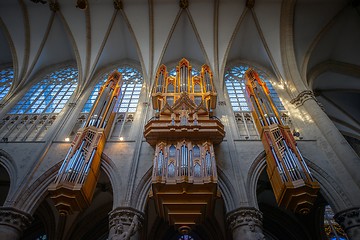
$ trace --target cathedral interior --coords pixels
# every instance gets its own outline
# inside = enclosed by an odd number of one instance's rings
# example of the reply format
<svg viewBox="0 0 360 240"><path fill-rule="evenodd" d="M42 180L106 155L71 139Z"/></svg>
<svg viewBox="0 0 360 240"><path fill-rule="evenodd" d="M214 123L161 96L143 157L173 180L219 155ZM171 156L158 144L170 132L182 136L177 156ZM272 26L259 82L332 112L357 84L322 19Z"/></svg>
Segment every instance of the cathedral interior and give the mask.
<svg viewBox="0 0 360 240"><path fill-rule="evenodd" d="M0 0L0 239L8 240L114 240L119 239L146 240L360 240L360 0L77 0Z"/></svg>

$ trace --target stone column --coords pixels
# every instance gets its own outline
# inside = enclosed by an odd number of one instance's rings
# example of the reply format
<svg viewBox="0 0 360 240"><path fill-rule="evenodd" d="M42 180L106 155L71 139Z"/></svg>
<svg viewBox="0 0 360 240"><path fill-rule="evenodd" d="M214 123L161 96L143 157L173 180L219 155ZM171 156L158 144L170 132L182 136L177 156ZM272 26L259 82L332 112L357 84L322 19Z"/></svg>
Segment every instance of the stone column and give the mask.
<svg viewBox="0 0 360 240"><path fill-rule="evenodd" d="M137 210L130 207L118 207L109 213L109 235L108 240L121 240L138 239L136 235L141 228L144 220L144 214ZM130 237L134 236L133 238Z"/></svg>
<svg viewBox="0 0 360 240"><path fill-rule="evenodd" d="M330 119L322 109L321 103L320 105L314 96L313 92L309 90L305 90L300 93L297 97L291 100L291 103L295 105L296 108L304 107L305 109L314 120L317 126L322 133L326 140L326 142L322 142L319 138L318 141L327 153L331 152L329 146L333 150L338 158L354 180L356 182L360 182L360 175L358 174L358 170L360 167L360 163L359 158L351 147Z"/></svg>
<svg viewBox="0 0 360 240"><path fill-rule="evenodd" d="M338 222L351 240L356 240L360 239L360 208L351 208L353 209L348 209L337 213L334 217L337 222Z"/></svg>
<svg viewBox="0 0 360 240"><path fill-rule="evenodd" d="M30 214L26 213L14 208L10 207L0 207L0 239L5 240L15 240L20 239L24 230L29 226L33 220L33 218Z"/></svg>
<svg viewBox="0 0 360 240"><path fill-rule="evenodd" d="M228 225L231 231L233 236L233 240L266 240L262 232L262 213L255 208L247 207L249 208L239 208L235 210L228 213L227 218Z"/></svg>

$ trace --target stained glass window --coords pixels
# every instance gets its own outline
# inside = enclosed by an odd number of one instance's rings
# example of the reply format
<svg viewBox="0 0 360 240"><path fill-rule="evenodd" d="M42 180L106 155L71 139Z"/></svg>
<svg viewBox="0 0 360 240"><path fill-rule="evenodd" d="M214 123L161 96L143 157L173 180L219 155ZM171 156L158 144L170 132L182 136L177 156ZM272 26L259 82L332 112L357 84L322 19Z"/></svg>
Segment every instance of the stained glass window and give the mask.
<svg viewBox="0 0 360 240"><path fill-rule="evenodd" d="M77 86L78 69L70 67L66 67L55 71L43 77L41 81L31 87L19 102L10 110L9 114L24 114L59 113L63 108L68 101L75 90Z"/></svg>
<svg viewBox="0 0 360 240"><path fill-rule="evenodd" d="M42 234L35 239L37 240L47 240L48 239L46 234Z"/></svg>
<svg viewBox="0 0 360 240"><path fill-rule="evenodd" d="M334 219L334 213L332 209L329 205L327 205L325 206L324 215L324 228L326 236L328 240L348 240L348 239L344 231L341 227Z"/></svg>
<svg viewBox="0 0 360 240"><path fill-rule="evenodd" d="M191 235L185 234L181 236L180 235L179 240L194 240L194 239Z"/></svg>
<svg viewBox="0 0 360 240"><path fill-rule="evenodd" d="M14 77L14 73L13 68L6 68L1 70L0 71L0 100L1 100L6 96L9 91Z"/></svg>
<svg viewBox="0 0 360 240"><path fill-rule="evenodd" d="M239 134L240 139L251 140L255 140L260 138L259 134L255 126L253 118L251 112L251 104L249 101L246 91L246 86L245 73L249 66L242 64L244 65L239 65L229 68L225 73L225 84L228 94L231 105L235 115L236 122L238 126ZM259 75L259 76L266 84L270 92L270 95L275 105L282 114L284 114L284 108L278 96L270 82L268 76L262 71L258 69L255 69Z"/></svg>
<svg viewBox="0 0 360 240"><path fill-rule="evenodd" d="M246 111L250 111L246 92L245 83L245 73L249 66L247 65L238 65L240 66L235 66L227 70L225 74L225 83L228 93L230 101L232 107L235 112ZM257 73L258 73L260 78L265 82L270 92L270 95L274 103L279 110L285 110L276 92L271 84L267 75L262 71L256 68Z"/></svg>
<svg viewBox="0 0 360 240"><path fill-rule="evenodd" d="M115 111L124 113L128 112L132 113L136 112L136 108L138 103L143 82L143 78L140 72L135 68L128 66L124 66L116 69L118 71L122 74L123 83L121 89L121 96L119 100L118 108ZM112 70L104 75L97 85L95 87L85 105L82 112L90 112L91 108L95 101L98 94L100 88L107 79L110 73L111 73L115 70Z"/></svg>

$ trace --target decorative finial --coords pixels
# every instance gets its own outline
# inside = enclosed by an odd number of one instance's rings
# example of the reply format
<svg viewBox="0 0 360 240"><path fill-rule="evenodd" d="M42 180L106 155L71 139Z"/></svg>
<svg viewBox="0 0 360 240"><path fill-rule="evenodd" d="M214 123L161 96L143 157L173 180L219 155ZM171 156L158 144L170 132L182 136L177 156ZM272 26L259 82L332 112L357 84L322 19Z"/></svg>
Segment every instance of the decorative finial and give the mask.
<svg viewBox="0 0 360 240"><path fill-rule="evenodd" d="M121 0L113 0L114 8L117 10L122 10L123 8L123 4Z"/></svg>
<svg viewBox="0 0 360 240"><path fill-rule="evenodd" d="M55 12L59 11L60 8L58 2L49 2L49 7L51 11Z"/></svg>
<svg viewBox="0 0 360 240"><path fill-rule="evenodd" d="M255 2L255 0L247 0L246 3L246 7L250 8L251 10L254 6Z"/></svg>
<svg viewBox="0 0 360 240"><path fill-rule="evenodd" d="M180 6L180 8L185 9L189 6L189 4L188 0L180 0L179 4Z"/></svg>

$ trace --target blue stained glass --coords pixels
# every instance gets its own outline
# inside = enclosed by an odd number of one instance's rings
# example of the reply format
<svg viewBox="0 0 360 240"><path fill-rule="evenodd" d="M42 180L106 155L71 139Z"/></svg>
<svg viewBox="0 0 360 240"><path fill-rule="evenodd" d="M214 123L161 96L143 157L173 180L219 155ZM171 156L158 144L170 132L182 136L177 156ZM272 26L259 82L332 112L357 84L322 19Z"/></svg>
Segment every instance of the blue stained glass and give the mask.
<svg viewBox="0 0 360 240"><path fill-rule="evenodd" d="M5 68L0 71L0 100L1 100L6 96L9 91L13 80L14 74L13 68Z"/></svg>
<svg viewBox="0 0 360 240"><path fill-rule="evenodd" d="M135 112L140 94L141 90L141 87L143 83L143 78L139 70L135 68L128 66L124 66L116 69L118 71L122 74L122 78L123 82L121 89L121 96L119 100L118 108L115 110L118 112ZM90 96L84 106L82 113L89 113L99 93L100 88L107 79L110 73L112 73L115 69L103 75L100 80L94 88ZM130 107L128 104L124 105L123 103L129 103L131 99L137 99L137 101L131 101Z"/></svg>
<svg viewBox="0 0 360 240"><path fill-rule="evenodd" d="M228 95L234 111L249 111L249 107L245 99L245 95L247 98L245 83L245 79L244 75L249 66L245 65L235 66L227 70L225 74L225 85L228 91ZM256 69L257 73L258 73L261 80L265 82L270 92L270 95L274 103L279 110L285 110L276 92L270 82L267 76L263 71ZM240 104L233 104L237 102ZM236 91L236 95L234 94Z"/></svg>
<svg viewBox="0 0 360 240"><path fill-rule="evenodd" d="M41 81L31 87L30 89L24 96L10 111L11 114L35 113L53 113L51 112L57 113L61 111L65 104L73 93L77 85L77 69L69 67L66 67L61 69L44 76ZM57 104L61 99L63 104ZM63 100L65 93L68 97Z"/></svg>

